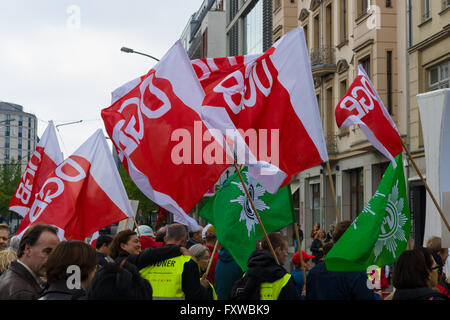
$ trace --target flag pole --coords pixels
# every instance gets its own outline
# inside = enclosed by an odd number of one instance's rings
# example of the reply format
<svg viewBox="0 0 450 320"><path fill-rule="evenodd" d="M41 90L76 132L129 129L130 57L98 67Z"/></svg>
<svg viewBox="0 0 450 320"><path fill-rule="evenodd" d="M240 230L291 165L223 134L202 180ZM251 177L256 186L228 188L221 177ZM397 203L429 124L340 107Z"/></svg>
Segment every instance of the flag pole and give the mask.
<svg viewBox="0 0 450 320"><path fill-rule="evenodd" d="M133 215L134 226L135 224L138 235L139 239L141 236L141 234L136 221L135 217Z"/></svg>
<svg viewBox="0 0 450 320"><path fill-rule="evenodd" d="M202 275L202 279L206 279L209 273L212 263L214 256L217 250L218 244L219 243L218 240L216 240L214 248L209 261L208 264L207 268L203 276Z"/></svg>
<svg viewBox="0 0 450 320"><path fill-rule="evenodd" d="M298 250L300 259L300 264L303 276L304 283L304 287L306 284L305 265L301 252L300 240L299 233L299 226L297 222L294 222L294 226L296 237L297 242L298 246Z"/></svg>
<svg viewBox="0 0 450 320"><path fill-rule="evenodd" d="M332 177L332 175L330 165L328 160L326 163L326 165L331 189L332 195L334 202L336 217L336 223L339 223L340 221L340 217L339 212L336 195Z"/></svg>
<svg viewBox="0 0 450 320"><path fill-rule="evenodd" d="M243 179L235 159L234 164L234 166L237 173L241 182L247 197L256 216L263 232L265 238L268 244L270 250L277 264L280 265L280 264L269 238L267 233L262 222L254 204L253 200L250 195L247 188L246 184Z"/></svg>
<svg viewBox="0 0 450 320"><path fill-rule="evenodd" d="M431 190L425 180L421 172L413 158L410 152L405 144L402 139L400 139L404 149L412 163L415 169L423 183L425 187L436 207L441 217L449 232L450 232L450 227L448 222L447 221L443 212L435 198Z"/></svg>

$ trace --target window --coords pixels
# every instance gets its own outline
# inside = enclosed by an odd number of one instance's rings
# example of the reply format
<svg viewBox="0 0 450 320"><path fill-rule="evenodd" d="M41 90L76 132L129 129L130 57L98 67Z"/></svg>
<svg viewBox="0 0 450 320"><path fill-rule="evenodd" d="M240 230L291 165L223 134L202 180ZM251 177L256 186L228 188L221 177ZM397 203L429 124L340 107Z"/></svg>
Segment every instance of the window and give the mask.
<svg viewBox="0 0 450 320"><path fill-rule="evenodd" d="M443 9L449 8L450 6L450 0L443 0Z"/></svg>
<svg viewBox="0 0 450 320"><path fill-rule="evenodd" d="M370 6L369 1L370 0L357 0L357 18L364 15L368 12Z"/></svg>
<svg viewBox="0 0 450 320"><path fill-rule="evenodd" d="M23 117L21 116L19 116L18 123L19 126L22 126L23 124Z"/></svg>
<svg viewBox="0 0 450 320"><path fill-rule="evenodd" d="M31 128L31 118L28 118L28 127Z"/></svg>
<svg viewBox="0 0 450 320"><path fill-rule="evenodd" d="M389 114L392 114L392 51L387 51L387 107Z"/></svg>
<svg viewBox="0 0 450 320"><path fill-rule="evenodd" d="M339 11L340 11L339 17L340 23L340 42L342 43L347 40L347 28L348 30L347 23L347 10L348 12L347 5L347 0L340 0L340 7Z"/></svg>
<svg viewBox="0 0 450 320"><path fill-rule="evenodd" d="M350 171L350 208L351 220L354 220L359 214L362 210L364 206L364 199L363 176L363 172L362 168L358 168Z"/></svg>
<svg viewBox="0 0 450 320"><path fill-rule="evenodd" d="M18 150L18 161L21 162L22 160L22 150Z"/></svg>
<svg viewBox="0 0 450 320"><path fill-rule="evenodd" d="M9 149L5 149L5 162L3 163L7 164L9 163L10 155L10 151Z"/></svg>
<svg viewBox="0 0 450 320"><path fill-rule="evenodd" d="M10 136L10 126L9 125L5 127L5 136L8 137Z"/></svg>
<svg viewBox="0 0 450 320"><path fill-rule="evenodd" d="M369 77L370 78L371 78L371 74L370 55L369 56L362 58L364 59L359 60L359 64L363 67Z"/></svg>
<svg viewBox="0 0 450 320"><path fill-rule="evenodd" d="M20 137L21 138L23 134L22 129L22 127L19 127L18 130L18 137Z"/></svg>
<svg viewBox="0 0 450 320"><path fill-rule="evenodd" d="M449 71L450 65L450 61L447 61L428 70L429 84L429 86L428 91L432 91L445 88L449 88L450 86Z"/></svg>
<svg viewBox="0 0 450 320"><path fill-rule="evenodd" d="M430 7L430 0L423 0L423 21L429 20L431 16Z"/></svg>
<svg viewBox="0 0 450 320"><path fill-rule="evenodd" d="M22 138L19 138L18 141L18 149L22 149Z"/></svg>
<svg viewBox="0 0 450 320"><path fill-rule="evenodd" d="M317 184L312 184L310 185L311 193L311 197L312 201L311 201L312 221L312 226L313 226L318 222L320 222L320 184L316 183Z"/></svg>
<svg viewBox="0 0 450 320"><path fill-rule="evenodd" d="M245 42L246 54L256 54L264 52L263 47L263 1L258 1L252 10L248 14L245 18Z"/></svg>
<svg viewBox="0 0 450 320"><path fill-rule="evenodd" d="M11 115L10 114L6 114L6 125L9 125L11 120Z"/></svg>
<svg viewBox="0 0 450 320"><path fill-rule="evenodd" d="M7 137L5 139L5 148L8 149L10 148L10 139L11 138Z"/></svg>
<svg viewBox="0 0 450 320"><path fill-rule="evenodd" d="M391 0L386 0L386 8L391 8L392 6Z"/></svg>

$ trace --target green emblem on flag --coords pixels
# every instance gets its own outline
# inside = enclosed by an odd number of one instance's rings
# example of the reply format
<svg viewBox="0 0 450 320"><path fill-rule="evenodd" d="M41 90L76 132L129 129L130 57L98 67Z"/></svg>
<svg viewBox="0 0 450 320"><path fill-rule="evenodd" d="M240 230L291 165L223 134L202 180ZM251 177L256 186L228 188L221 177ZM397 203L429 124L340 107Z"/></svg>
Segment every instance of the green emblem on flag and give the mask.
<svg viewBox="0 0 450 320"><path fill-rule="evenodd" d="M369 266L374 265L382 267L393 263L406 248L409 237L411 225L410 220L410 213L406 193L406 188L401 154L395 158L397 165L394 170L392 162L386 171L374 196L347 230L326 256L325 263L328 270L333 271L366 271Z"/></svg>
<svg viewBox="0 0 450 320"><path fill-rule="evenodd" d="M249 256L255 249L256 242L263 237L263 233L237 173L229 177L227 181L205 205L200 210L199 215L210 222L215 228L218 241L226 248L244 271L247 271L247 261ZM254 203L263 224L268 233L277 231L294 222L294 211L291 192L289 185L280 189L274 194L269 193L248 174L247 167L240 171L247 186L248 191Z"/></svg>

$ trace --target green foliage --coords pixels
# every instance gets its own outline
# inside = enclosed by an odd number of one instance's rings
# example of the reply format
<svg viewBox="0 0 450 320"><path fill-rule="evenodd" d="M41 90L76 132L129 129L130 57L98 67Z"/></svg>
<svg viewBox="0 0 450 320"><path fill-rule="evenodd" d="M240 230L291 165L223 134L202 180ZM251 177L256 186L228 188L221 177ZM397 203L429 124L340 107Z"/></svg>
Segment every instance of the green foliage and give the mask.
<svg viewBox="0 0 450 320"><path fill-rule="evenodd" d="M8 210L10 201L14 194L20 182L21 178L21 163L12 159L9 164L0 165L0 214L5 216L12 212Z"/></svg>
<svg viewBox="0 0 450 320"><path fill-rule="evenodd" d="M132 200L138 200L139 202L138 211L142 209L142 220L146 223L150 223L150 216L153 211L158 211L158 206L152 201L145 196L134 183L125 169L122 164L120 164L119 171L121 178L129 199Z"/></svg>

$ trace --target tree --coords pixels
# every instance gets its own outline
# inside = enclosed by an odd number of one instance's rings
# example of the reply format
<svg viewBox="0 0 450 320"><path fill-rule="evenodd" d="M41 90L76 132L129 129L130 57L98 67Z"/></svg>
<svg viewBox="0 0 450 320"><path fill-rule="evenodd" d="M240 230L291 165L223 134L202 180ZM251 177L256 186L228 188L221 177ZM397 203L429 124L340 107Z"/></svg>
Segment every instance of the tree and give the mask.
<svg viewBox="0 0 450 320"><path fill-rule="evenodd" d="M120 164L119 169L119 173L128 196L129 200L138 200L139 202L138 210L142 210L142 220L148 223L151 221L150 218L151 213L158 210L158 205L157 205L143 194L132 180L122 164Z"/></svg>
<svg viewBox="0 0 450 320"><path fill-rule="evenodd" d="M13 212L9 210L9 204L20 182L21 178L21 163L13 159L7 164L0 165L0 214L5 220L5 217Z"/></svg>

